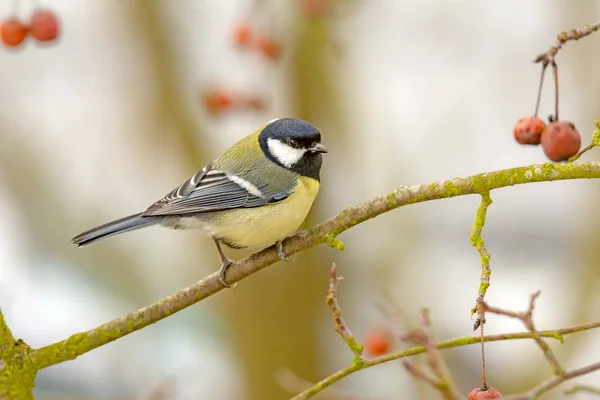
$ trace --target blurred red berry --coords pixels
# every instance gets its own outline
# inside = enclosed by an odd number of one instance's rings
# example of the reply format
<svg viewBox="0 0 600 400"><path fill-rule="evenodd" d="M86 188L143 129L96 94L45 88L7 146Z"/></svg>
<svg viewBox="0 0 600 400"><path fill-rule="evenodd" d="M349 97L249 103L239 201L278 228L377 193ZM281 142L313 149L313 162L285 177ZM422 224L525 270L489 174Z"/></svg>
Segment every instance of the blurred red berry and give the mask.
<svg viewBox="0 0 600 400"><path fill-rule="evenodd" d="M253 34L251 26L247 23L241 22L235 27L234 32L233 38L234 42L237 46L244 47L250 46L253 38Z"/></svg>
<svg viewBox="0 0 600 400"><path fill-rule="evenodd" d="M222 89L213 89L205 92L203 96L203 99L205 106L208 110L210 112L214 114L218 114L232 107L233 103L233 96L228 92Z"/></svg>
<svg viewBox="0 0 600 400"><path fill-rule="evenodd" d="M544 152L549 159L556 162L564 161L577 154L581 145L581 138L580 134L572 122L564 121L554 121L547 126L542 135L541 141Z"/></svg>
<svg viewBox="0 0 600 400"><path fill-rule="evenodd" d="M383 328L374 328L369 331L365 337L365 348L369 355L374 356L380 356L388 353L392 346L393 337L391 332L387 329Z"/></svg>
<svg viewBox="0 0 600 400"><path fill-rule="evenodd" d="M540 119L536 117L531 116L522 118L518 121L514 128L513 135L517 142L521 144L527 144L536 145L540 144L541 140L541 136L546 126L545 122Z"/></svg>
<svg viewBox="0 0 600 400"><path fill-rule="evenodd" d="M300 5L303 11L309 16L315 18L322 18L327 13L331 0L300 0Z"/></svg>
<svg viewBox="0 0 600 400"><path fill-rule="evenodd" d="M0 34L2 42L7 46L14 47L19 46L23 42L26 37L27 33L27 28L19 21L15 19L11 19L4 21L1 25L0 30Z"/></svg>
<svg viewBox="0 0 600 400"><path fill-rule="evenodd" d="M259 37L256 43L256 47L257 51L265 56L270 59L275 60L279 58L282 50L281 45L274 40L270 38L266 37Z"/></svg>
<svg viewBox="0 0 600 400"><path fill-rule="evenodd" d="M477 387L470 392L468 396L468 400L484 400L501 398L501 393L496 388L490 387L484 389Z"/></svg>
<svg viewBox="0 0 600 400"><path fill-rule="evenodd" d="M37 40L41 42L46 42L55 40L59 33L59 22L55 14L47 10L36 10L33 14L30 21L30 34Z"/></svg>

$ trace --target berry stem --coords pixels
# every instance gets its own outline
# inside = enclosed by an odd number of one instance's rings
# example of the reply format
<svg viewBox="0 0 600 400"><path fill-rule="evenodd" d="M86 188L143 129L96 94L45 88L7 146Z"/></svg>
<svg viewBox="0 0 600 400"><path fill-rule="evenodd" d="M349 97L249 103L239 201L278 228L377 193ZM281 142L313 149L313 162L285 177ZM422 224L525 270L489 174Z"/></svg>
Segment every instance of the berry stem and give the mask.
<svg viewBox="0 0 600 400"><path fill-rule="evenodd" d="M535 110L534 115L537 119L539 108L539 107L541 100L541 96L544 78L546 69L548 65L547 63L543 63L542 65L542 69L539 86Z"/></svg>
<svg viewBox="0 0 600 400"><path fill-rule="evenodd" d="M555 115L554 117L557 122L559 119L559 90L558 69L557 64L553 59L552 62L552 67L554 76L555 86Z"/></svg>
<svg viewBox="0 0 600 400"><path fill-rule="evenodd" d="M484 340L484 325L486 324L481 324L480 328L481 346L482 371L482 387L480 387L484 390L487 389L486 369L485 364L485 354L484 347L485 349Z"/></svg>

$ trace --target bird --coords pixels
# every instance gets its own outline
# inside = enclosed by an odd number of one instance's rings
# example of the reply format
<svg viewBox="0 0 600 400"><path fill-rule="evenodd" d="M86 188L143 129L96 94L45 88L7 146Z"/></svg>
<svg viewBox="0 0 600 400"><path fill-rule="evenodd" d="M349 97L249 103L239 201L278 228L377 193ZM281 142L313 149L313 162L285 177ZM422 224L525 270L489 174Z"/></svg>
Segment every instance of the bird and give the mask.
<svg viewBox="0 0 600 400"><path fill-rule="evenodd" d="M187 229L198 229L213 238L220 259L219 280L226 287L231 287L226 281L226 271L234 261L226 256L220 244L236 249L249 248L265 248L276 244L278 255L282 260L289 261L280 243L299 228L309 212L317 196L321 183L320 174L323 161L322 154L329 151L321 141L321 132L312 124L302 119L285 117L273 119L264 124L255 132L238 141L212 162L207 165L161 199L155 202L144 211L115 220L86 231L74 237L71 241L79 247L119 234L156 225L178 230Z"/></svg>

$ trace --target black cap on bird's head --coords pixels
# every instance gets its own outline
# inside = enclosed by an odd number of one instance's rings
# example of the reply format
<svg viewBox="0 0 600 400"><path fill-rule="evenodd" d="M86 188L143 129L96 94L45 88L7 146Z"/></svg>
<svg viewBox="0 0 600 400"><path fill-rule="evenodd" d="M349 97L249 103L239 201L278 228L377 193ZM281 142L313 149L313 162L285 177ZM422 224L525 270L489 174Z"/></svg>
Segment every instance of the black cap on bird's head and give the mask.
<svg viewBox="0 0 600 400"><path fill-rule="evenodd" d="M279 118L271 121L264 127L259 135L259 142L262 149L265 154L270 160L283 167L304 176L319 180L320 178L320 170L322 163L322 153L326 153L328 150L321 142L321 135L318 129L311 124L303 120L294 118Z"/></svg>

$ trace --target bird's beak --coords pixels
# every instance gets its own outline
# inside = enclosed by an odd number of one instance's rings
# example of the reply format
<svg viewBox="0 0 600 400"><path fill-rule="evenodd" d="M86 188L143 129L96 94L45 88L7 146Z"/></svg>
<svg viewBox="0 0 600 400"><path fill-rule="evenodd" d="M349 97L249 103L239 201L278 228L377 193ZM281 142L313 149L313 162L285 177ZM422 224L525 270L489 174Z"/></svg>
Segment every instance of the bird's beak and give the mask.
<svg viewBox="0 0 600 400"><path fill-rule="evenodd" d="M308 150L314 153L327 153L328 151L328 150L324 145L320 143L316 143L313 147L309 148Z"/></svg>

